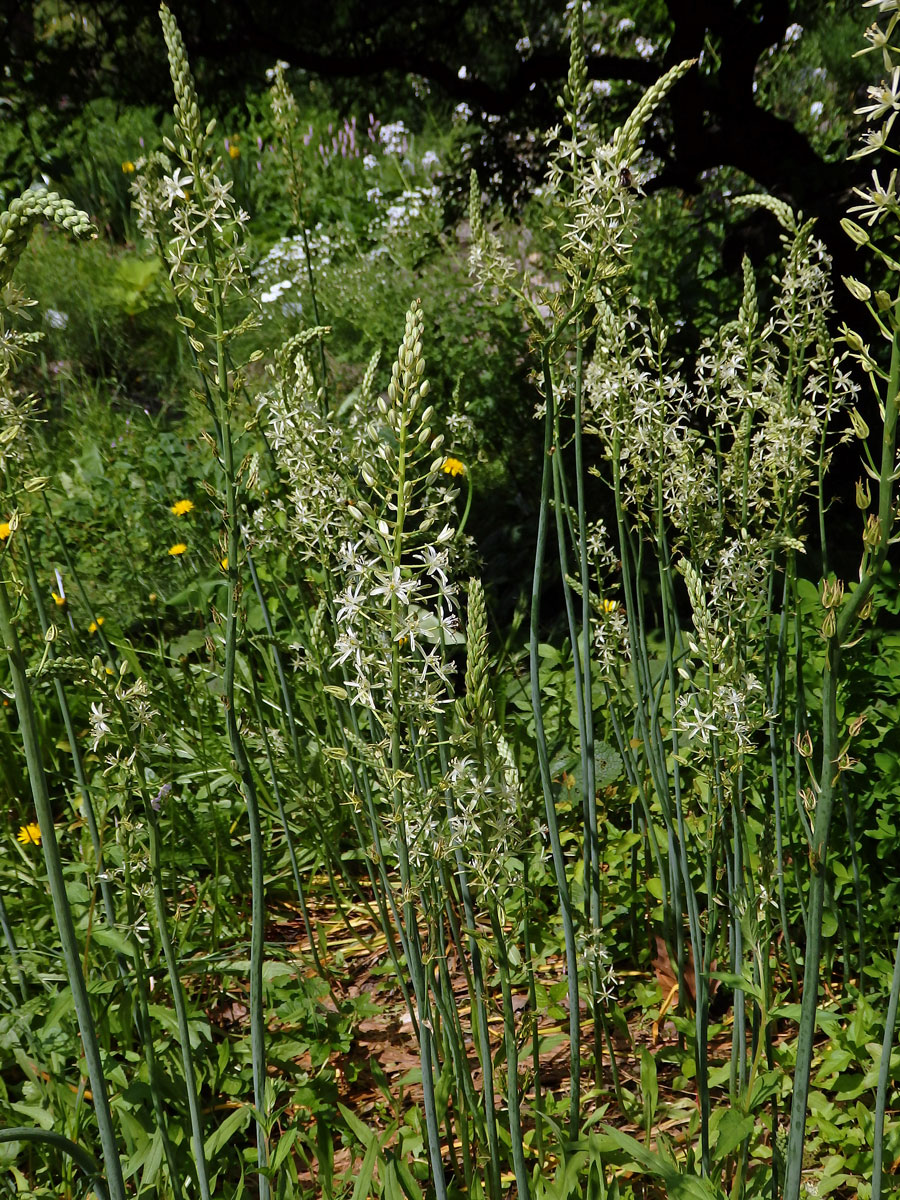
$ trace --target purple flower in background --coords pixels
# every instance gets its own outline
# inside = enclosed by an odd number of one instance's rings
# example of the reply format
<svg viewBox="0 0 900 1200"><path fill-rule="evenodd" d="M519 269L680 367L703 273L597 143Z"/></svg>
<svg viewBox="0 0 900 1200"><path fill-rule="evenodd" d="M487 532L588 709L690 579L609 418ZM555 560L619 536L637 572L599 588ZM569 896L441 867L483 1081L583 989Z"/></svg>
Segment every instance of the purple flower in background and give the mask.
<svg viewBox="0 0 900 1200"><path fill-rule="evenodd" d="M156 796L151 799L151 807L155 812L159 812L162 801L170 794L172 787L172 783L165 783L160 788Z"/></svg>

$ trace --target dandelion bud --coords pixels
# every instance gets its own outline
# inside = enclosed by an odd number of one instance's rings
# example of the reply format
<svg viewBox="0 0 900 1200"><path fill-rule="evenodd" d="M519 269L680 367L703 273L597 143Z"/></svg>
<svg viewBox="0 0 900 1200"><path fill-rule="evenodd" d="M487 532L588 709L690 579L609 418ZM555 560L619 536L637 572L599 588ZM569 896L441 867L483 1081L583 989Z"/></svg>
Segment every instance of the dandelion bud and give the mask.
<svg viewBox="0 0 900 1200"><path fill-rule="evenodd" d="M842 280L854 298L862 302L866 302L872 297L871 289L864 283L851 277L842 276Z"/></svg>

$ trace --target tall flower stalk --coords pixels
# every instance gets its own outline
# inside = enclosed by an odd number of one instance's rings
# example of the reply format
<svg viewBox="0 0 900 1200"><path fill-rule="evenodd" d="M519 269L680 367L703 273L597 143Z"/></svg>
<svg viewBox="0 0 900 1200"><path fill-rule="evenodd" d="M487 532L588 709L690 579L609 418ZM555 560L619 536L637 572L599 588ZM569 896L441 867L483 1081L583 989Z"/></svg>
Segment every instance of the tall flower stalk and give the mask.
<svg viewBox="0 0 900 1200"><path fill-rule="evenodd" d="M0 550L0 636L9 666L19 726L40 833L48 882L92 1092L110 1200L126 1200L123 1172L110 1106L108 1090L63 872L27 667L16 628L17 619L10 600L9 585L18 586L11 572L11 552L15 531L10 521L11 535ZM56 194L30 190L12 201L8 209L0 215L0 286L7 303L25 303L12 286L12 275L34 225L48 219L77 237L94 234L88 217ZM0 484L8 496L13 466L27 460L28 406L20 403L10 377L18 362L39 336L6 329L6 311L0 314L4 336L0 356ZM46 481L32 480L26 483L27 490L39 490Z"/></svg>
<svg viewBox="0 0 900 1200"><path fill-rule="evenodd" d="M248 216L233 202L229 183L221 182L208 143L215 122L204 126L183 40L170 10L162 4L160 13L175 96L175 140L166 141L166 149L180 164L174 168L162 155L150 161L136 184L139 223L146 236L163 247L176 294L193 309L195 316L182 318L200 373L216 430L228 583L224 630L223 701L227 736L248 816L250 832L252 896L251 916L250 995L251 1044L260 1198L265 1200L269 1193L265 1031L263 975L265 905L262 834L255 780L238 721L235 680L240 628L241 560L241 499L233 420L234 393L242 387L241 372L230 371L230 347L253 320L252 316L230 325L227 304L247 293L240 234Z"/></svg>

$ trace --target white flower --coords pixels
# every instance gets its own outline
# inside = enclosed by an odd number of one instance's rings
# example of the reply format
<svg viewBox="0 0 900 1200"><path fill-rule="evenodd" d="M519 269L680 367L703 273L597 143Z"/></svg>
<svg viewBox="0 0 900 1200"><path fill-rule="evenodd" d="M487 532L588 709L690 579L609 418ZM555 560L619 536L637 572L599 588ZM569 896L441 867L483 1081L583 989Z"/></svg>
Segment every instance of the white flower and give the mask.
<svg viewBox="0 0 900 1200"><path fill-rule="evenodd" d="M176 199L187 199L187 194L185 189L193 183L193 176L188 174L182 178L180 166L171 176L164 176L162 181L166 196L166 203L170 208Z"/></svg>
<svg viewBox="0 0 900 1200"><path fill-rule="evenodd" d="M377 159L375 155L370 153L365 155L363 158L363 167L367 170L372 170L376 168L377 164Z"/></svg>
<svg viewBox="0 0 900 1200"><path fill-rule="evenodd" d="M863 190L854 187L854 193L864 200L863 204L851 206L848 211L852 213L858 213L861 219L866 221L869 226L873 225L889 212L897 209L897 193L896 188L897 168L891 172L887 185L883 187L879 179L877 171L872 172L873 184L871 188Z"/></svg>
<svg viewBox="0 0 900 1200"><path fill-rule="evenodd" d="M888 114L893 114L900 110L900 67L894 69L890 84L884 81L879 85L868 88L868 97L875 102L855 110L858 115L866 115L866 119L871 122L875 121Z"/></svg>

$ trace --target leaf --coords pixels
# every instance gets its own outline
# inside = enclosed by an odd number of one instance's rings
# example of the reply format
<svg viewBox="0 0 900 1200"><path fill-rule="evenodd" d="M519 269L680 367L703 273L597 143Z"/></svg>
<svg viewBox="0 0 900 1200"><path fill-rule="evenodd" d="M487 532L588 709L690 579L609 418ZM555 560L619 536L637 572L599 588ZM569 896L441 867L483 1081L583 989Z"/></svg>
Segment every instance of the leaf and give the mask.
<svg viewBox="0 0 900 1200"><path fill-rule="evenodd" d="M93 941L112 950L117 954L129 959L134 958L134 947L129 941L119 930L104 924L98 924L93 928L92 935Z"/></svg>
<svg viewBox="0 0 900 1200"><path fill-rule="evenodd" d="M761 989L756 983L742 975L726 972L717 972L710 972L710 978L718 981L735 991L740 990L763 1004L765 999Z"/></svg>
<svg viewBox="0 0 900 1200"><path fill-rule="evenodd" d="M316 1124L316 1143L318 1170L318 1181L324 1200L331 1200L333 1193L334 1144L331 1129L325 1121L319 1118Z"/></svg>
<svg viewBox="0 0 900 1200"><path fill-rule="evenodd" d="M641 1046L641 1089L643 1105L644 1125L647 1130L651 1129L653 1119L658 1103L658 1083L657 1068L655 1058L646 1047Z"/></svg>
<svg viewBox="0 0 900 1200"><path fill-rule="evenodd" d="M205 645L206 636L203 631L195 629L173 640L169 645L168 652L171 657L177 660L198 650Z"/></svg>
<svg viewBox="0 0 900 1200"><path fill-rule="evenodd" d="M616 1148L625 1151L631 1160L647 1173L660 1178L665 1182L669 1200L721 1200L723 1194L710 1180L683 1173L631 1136L611 1126L605 1126L605 1139Z"/></svg>
<svg viewBox="0 0 900 1200"><path fill-rule="evenodd" d="M358 1174L352 1195L352 1200L367 1200L370 1195L370 1187L379 1150L378 1140L372 1136Z"/></svg>
<svg viewBox="0 0 900 1200"><path fill-rule="evenodd" d="M717 1125L717 1136L712 1151L714 1162L721 1162L749 1136L755 1127L755 1120L753 1116L739 1113L736 1109L725 1109Z"/></svg>
<svg viewBox="0 0 900 1200"><path fill-rule="evenodd" d="M271 1172L276 1172L290 1152L297 1138L299 1132L297 1127L293 1127L281 1135L277 1143L271 1163Z"/></svg>
<svg viewBox="0 0 900 1200"><path fill-rule="evenodd" d="M375 1133L371 1130L349 1109L339 1102L338 1108L342 1116L350 1129L361 1144L369 1148L375 1139Z"/></svg>
<svg viewBox="0 0 900 1200"><path fill-rule="evenodd" d="M250 1122L252 1114L250 1105L243 1105L230 1114L222 1123L206 1140L204 1148L206 1158L211 1160L218 1152L221 1147L229 1141L236 1133L245 1129Z"/></svg>
<svg viewBox="0 0 900 1200"><path fill-rule="evenodd" d="M163 1145L160 1131L156 1130L151 1143L148 1155L145 1162L140 1185L141 1190L152 1187L153 1192L158 1190L151 1186L159 1179L163 1153Z"/></svg>

